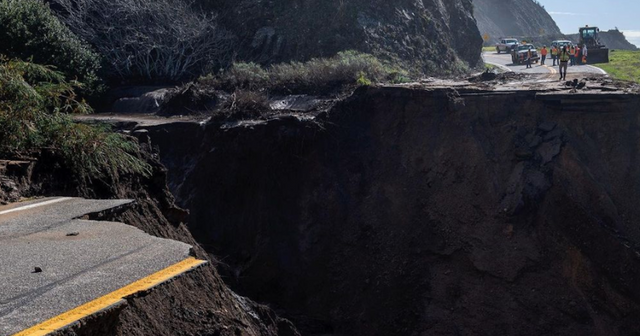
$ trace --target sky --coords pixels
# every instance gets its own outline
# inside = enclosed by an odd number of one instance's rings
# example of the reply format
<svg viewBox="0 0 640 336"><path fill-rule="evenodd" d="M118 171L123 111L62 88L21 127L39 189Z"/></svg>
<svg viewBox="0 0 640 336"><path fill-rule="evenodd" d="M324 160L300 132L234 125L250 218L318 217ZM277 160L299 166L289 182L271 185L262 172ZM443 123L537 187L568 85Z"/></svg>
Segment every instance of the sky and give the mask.
<svg viewBox="0 0 640 336"><path fill-rule="evenodd" d="M538 0L546 9L551 15L558 25L563 33L578 33L578 28L586 25L593 26L597 26L602 30L606 30L618 28L625 33L625 35L630 42L640 47L640 0Z"/></svg>

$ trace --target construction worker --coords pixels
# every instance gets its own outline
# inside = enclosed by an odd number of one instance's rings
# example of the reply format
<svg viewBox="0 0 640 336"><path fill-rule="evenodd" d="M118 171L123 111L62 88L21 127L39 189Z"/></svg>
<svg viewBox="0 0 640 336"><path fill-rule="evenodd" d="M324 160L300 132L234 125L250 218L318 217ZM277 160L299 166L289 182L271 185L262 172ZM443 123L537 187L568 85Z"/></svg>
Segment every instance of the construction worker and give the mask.
<svg viewBox="0 0 640 336"><path fill-rule="evenodd" d="M559 64L560 76L560 80L566 80L566 76L568 68L568 64L570 60L570 53L567 46L564 46L559 54Z"/></svg>
<svg viewBox="0 0 640 336"><path fill-rule="evenodd" d="M545 65L545 63L548 52L546 45L542 47L541 54L541 65Z"/></svg>
<svg viewBox="0 0 640 336"><path fill-rule="evenodd" d="M526 55L526 68L532 68L531 62L532 64L532 59L533 55L532 48L529 48Z"/></svg>
<svg viewBox="0 0 640 336"><path fill-rule="evenodd" d="M580 52L581 50L578 45L577 47L576 45L575 49L575 53L574 51L575 57L575 63L576 65L580 65L581 63L581 56Z"/></svg>
<svg viewBox="0 0 640 336"><path fill-rule="evenodd" d="M585 45L584 43L582 51L583 57L583 64L587 64L588 50L586 43Z"/></svg>
<svg viewBox="0 0 640 336"><path fill-rule="evenodd" d="M551 49L551 55L553 62L553 66L556 66L556 64L558 56L558 50L557 46L553 45Z"/></svg>
<svg viewBox="0 0 640 336"><path fill-rule="evenodd" d="M568 51L570 56L570 64L571 66L575 65L575 47L572 45L571 45Z"/></svg>

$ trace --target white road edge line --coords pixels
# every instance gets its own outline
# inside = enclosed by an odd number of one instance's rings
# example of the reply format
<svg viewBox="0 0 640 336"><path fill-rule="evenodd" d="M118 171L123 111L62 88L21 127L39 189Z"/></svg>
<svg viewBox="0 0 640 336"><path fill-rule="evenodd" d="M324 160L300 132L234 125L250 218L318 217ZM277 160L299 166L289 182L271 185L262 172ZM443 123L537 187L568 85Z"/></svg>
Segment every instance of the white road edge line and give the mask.
<svg viewBox="0 0 640 336"><path fill-rule="evenodd" d="M608 73L604 70L598 67L592 66L593 65L588 65L586 66L594 69L598 71L602 74L604 75L608 75Z"/></svg>
<svg viewBox="0 0 640 336"><path fill-rule="evenodd" d="M46 201L33 204L26 205L24 206L11 209L2 211L0 211L0 215L2 215L14 212L22 211L39 207L43 206L57 203L72 199L71 197L60 197L62 198L58 198Z"/></svg>
<svg viewBox="0 0 640 336"><path fill-rule="evenodd" d="M506 66L499 64L491 62L484 60L485 63L488 64L496 66L502 69L507 72L513 72L513 70Z"/></svg>

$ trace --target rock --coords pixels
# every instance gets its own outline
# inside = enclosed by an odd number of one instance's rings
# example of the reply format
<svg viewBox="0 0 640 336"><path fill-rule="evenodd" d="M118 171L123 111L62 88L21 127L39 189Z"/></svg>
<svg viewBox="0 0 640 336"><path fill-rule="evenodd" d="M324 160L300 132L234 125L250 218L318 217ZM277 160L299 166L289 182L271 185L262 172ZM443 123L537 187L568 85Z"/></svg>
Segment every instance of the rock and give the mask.
<svg viewBox="0 0 640 336"><path fill-rule="evenodd" d="M541 159L541 165L545 165L551 162L556 156L560 154L562 145L562 141L556 138L553 142L546 142L542 144L538 150L538 154L540 155Z"/></svg>
<svg viewBox="0 0 640 336"><path fill-rule="evenodd" d="M556 123L552 122L542 122L538 127L538 129L544 132L549 132L553 130L556 126Z"/></svg>
<svg viewBox="0 0 640 336"><path fill-rule="evenodd" d="M66 235L67 237L78 236L79 234L79 232L70 232L72 233L67 233Z"/></svg>
<svg viewBox="0 0 640 336"><path fill-rule="evenodd" d="M548 141L561 137L563 134L564 133L562 129L558 128L556 128L556 129L550 132L546 135L545 134L544 140L545 142Z"/></svg>
<svg viewBox="0 0 640 336"><path fill-rule="evenodd" d="M530 148L533 149L540 145L541 141L542 143L542 138L539 136L532 134L530 134L525 137L525 140Z"/></svg>
<svg viewBox="0 0 640 336"><path fill-rule="evenodd" d="M534 156L532 152L528 150L524 149L519 149L515 151L515 156L519 159L527 160L532 158Z"/></svg>
<svg viewBox="0 0 640 336"><path fill-rule="evenodd" d="M44 271L39 267L35 267L33 272L31 273L40 273Z"/></svg>

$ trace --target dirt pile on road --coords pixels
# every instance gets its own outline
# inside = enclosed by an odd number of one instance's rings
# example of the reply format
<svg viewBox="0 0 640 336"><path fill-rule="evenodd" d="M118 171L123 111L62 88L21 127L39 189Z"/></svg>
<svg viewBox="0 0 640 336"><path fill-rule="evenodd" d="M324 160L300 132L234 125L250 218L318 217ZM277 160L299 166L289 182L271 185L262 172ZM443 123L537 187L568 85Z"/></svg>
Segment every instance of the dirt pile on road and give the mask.
<svg viewBox="0 0 640 336"><path fill-rule="evenodd" d="M510 335L631 335L640 332L640 229L637 225L640 175L640 126L637 115L640 95L606 91L609 84L593 80L586 89L575 94L556 82L543 89L524 91L493 84L365 88L314 119L292 116L266 121L228 125L175 124L148 128L153 142L160 147L162 160L167 164L172 188L181 204L191 211L190 231L209 251L224 258L224 275L238 292L283 309L307 334L340 335L455 335L476 333Z"/></svg>

